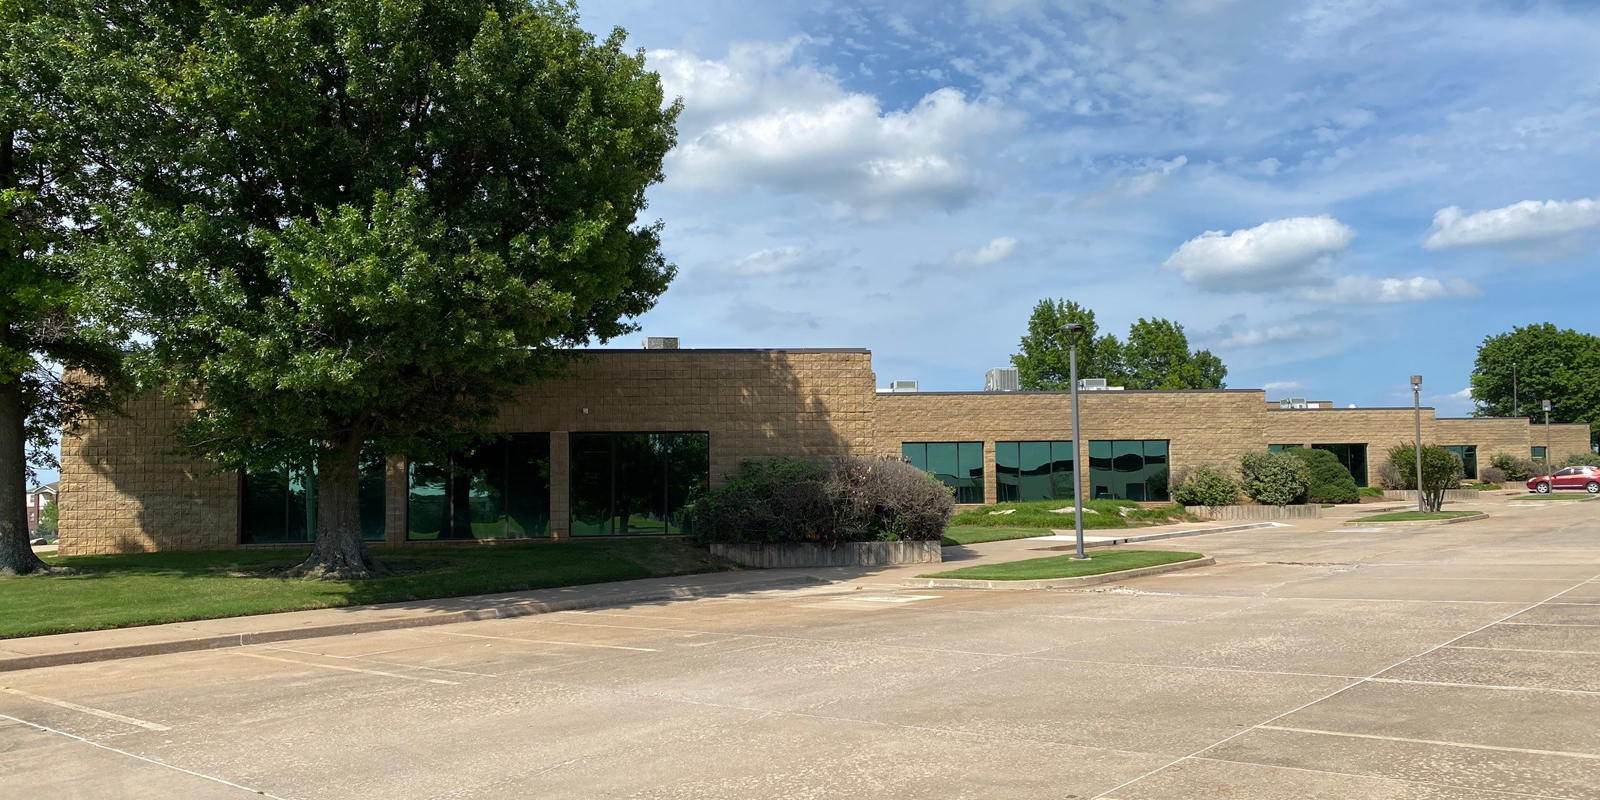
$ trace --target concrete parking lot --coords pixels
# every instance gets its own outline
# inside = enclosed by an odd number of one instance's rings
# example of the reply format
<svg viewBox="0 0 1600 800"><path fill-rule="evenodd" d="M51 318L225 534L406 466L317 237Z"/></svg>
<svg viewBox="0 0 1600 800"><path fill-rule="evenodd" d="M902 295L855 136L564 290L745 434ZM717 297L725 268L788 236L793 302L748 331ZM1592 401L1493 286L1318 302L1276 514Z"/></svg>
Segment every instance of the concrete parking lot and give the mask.
<svg viewBox="0 0 1600 800"><path fill-rule="evenodd" d="M1498 506L1491 520L1427 528L1349 531L1332 522L1168 540L1152 546L1204 551L1217 565L1078 591L982 592L903 589L870 576L848 584L348 636L0 674L0 795L31 798L557 798L816 798L831 797L1393 799L1600 798L1600 503Z"/></svg>

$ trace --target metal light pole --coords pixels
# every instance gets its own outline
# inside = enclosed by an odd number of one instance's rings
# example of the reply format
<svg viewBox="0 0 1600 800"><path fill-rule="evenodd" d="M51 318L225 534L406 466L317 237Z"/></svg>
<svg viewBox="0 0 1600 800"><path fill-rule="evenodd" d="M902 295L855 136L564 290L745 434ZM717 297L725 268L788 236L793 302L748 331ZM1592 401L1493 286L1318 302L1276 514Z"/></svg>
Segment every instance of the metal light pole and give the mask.
<svg viewBox="0 0 1600 800"><path fill-rule="evenodd" d="M1551 467L1552 460L1551 443L1549 421L1549 416L1552 406L1551 401L1547 399L1542 401L1542 407L1544 414L1544 424L1546 435L1546 445L1544 461L1544 470L1546 474L1553 474Z"/></svg>
<svg viewBox="0 0 1600 800"><path fill-rule="evenodd" d="M1079 423L1078 382L1076 358L1076 347L1078 338L1087 328L1082 324L1070 323L1061 328L1067 335L1069 343L1069 375L1070 385L1071 431L1074 453L1074 511L1076 551L1074 559L1087 559L1084 548L1082 490L1083 476L1082 446Z"/></svg>
<svg viewBox="0 0 1600 800"><path fill-rule="evenodd" d="M1417 497L1419 514L1425 511L1422 472L1422 455L1420 409L1420 390L1422 383L1422 375L1412 375L1411 380L1414 396L1415 433L1416 439L1415 447L1416 463Z"/></svg>
<svg viewBox="0 0 1600 800"><path fill-rule="evenodd" d="M1513 366L1513 388L1514 416L1520 416L1520 404L1518 398L1518 366L1514 361Z"/></svg>

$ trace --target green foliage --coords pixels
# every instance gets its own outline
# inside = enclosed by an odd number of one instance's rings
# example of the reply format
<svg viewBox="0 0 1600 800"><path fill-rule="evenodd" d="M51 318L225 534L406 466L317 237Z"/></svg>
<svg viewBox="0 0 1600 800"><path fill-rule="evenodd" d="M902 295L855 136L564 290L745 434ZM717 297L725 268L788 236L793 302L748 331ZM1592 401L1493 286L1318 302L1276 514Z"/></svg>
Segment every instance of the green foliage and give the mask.
<svg viewBox="0 0 1600 800"><path fill-rule="evenodd" d="M35 534L52 540L57 536L59 528L59 508L55 499L51 499L40 511Z"/></svg>
<svg viewBox="0 0 1600 800"><path fill-rule="evenodd" d="M1112 334L1100 335L1094 312L1072 301L1044 299L1035 305L1017 353L1010 360L1018 370L1020 387L1027 390L1069 390L1069 340L1061 328L1068 323L1080 323L1087 327L1078 344L1078 374L1080 378L1102 378L1131 389L1223 389L1227 370L1219 358L1205 349L1191 352L1182 326L1163 318L1143 319L1131 326L1126 346Z"/></svg>
<svg viewBox="0 0 1600 800"><path fill-rule="evenodd" d="M1198 553L1175 551L1108 550L1091 553L1087 559L1078 559L1072 554L961 568L918 576L924 578L948 578L974 580L1037 580L1086 576L1199 559L1204 557Z"/></svg>
<svg viewBox="0 0 1600 800"><path fill-rule="evenodd" d="M1369 497L1374 498L1379 498L1384 497L1384 487L1370 487L1358 487L1358 493L1359 497L1365 498Z"/></svg>
<svg viewBox="0 0 1600 800"><path fill-rule="evenodd" d="M961 510L950 520L953 527L1006 527L1044 529L1071 529L1074 525L1072 500L1057 500L1005 503ZM1171 523L1190 519L1181 505L1165 505L1146 508L1133 501L1096 499L1083 501L1085 529L1118 529Z"/></svg>
<svg viewBox="0 0 1600 800"><path fill-rule="evenodd" d="M1518 398L1522 415L1535 420L1542 420L1541 400L1552 400L1551 421L1559 423L1585 422L1590 425L1592 442L1600 442L1600 336L1543 323L1523 327L1485 338L1479 349L1471 378L1472 395L1478 406L1474 413L1480 416L1517 416L1513 404L1513 364L1516 368Z"/></svg>
<svg viewBox="0 0 1600 800"><path fill-rule="evenodd" d="M1447 489L1458 488L1463 474L1463 466L1460 458L1442 446L1425 444L1422 449L1422 460L1421 469L1423 504L1426 511L1438 512L1443 504L1444 493ZM1402 489L1413 491L1417 489L1416 449L1414 445L1397 445L1389 450L1388 460L1399 472L1403 480Z"/></svg>
<svg viewBox="0 0 1600 800"><path fill-rule="evenodd" d="M691 511L696 539L701 543L812 543L830 545L843 542L941 539L955 505L951 490L929 474L899 460L849 457L815 462L784 458L744 462L722 487L698 498Z"/></svg>
<svg viewBox="0 0 1600 800"><path fill-rule="evenodd" d="M1504 481L1523 482L1538 474L1543 474L1543 468L1531 458L1522 457L1501 453L1493 456L1491 460L1491 466L1504 473Z"/></svg>
<svg viewBox="0 0 1600 800"><path fill-rule="evenodd" d="M1221 360L1208 350L1190 351L1188 341L1182 326L1169 320L1158 318L1148 319L1140 318L1131 328L1122 352L1125 371L1122 380L1128 389L1223 389L1227 371Z"/></svg>
<svg viewBox="0 0 1600 800"><path fill-rule="evenodd" d="M1020 341L1020 352L1011 357L1011 363L1018 369L1019 385L1026 390L1070 390L1069 365L1069 337L1061 329L1068 323L1085 324L1086 330L1079 339L1078 356L1078 377L1083 378L1105 378L1116 381L1122 374L1121 345L1114 335L1100 336L1094 312L1072 301L1044 299L1038 302L1030 315L1027 334Z"/></svg>
<svg viewBox="0 0 1600 800"><path fill-rule="evenodd" d="M1560 467L1581 466L1600 466L1600 453L1590 452L1570 455L1561 463Z"/></svg>
<svg viewBox="0 0 1600 800"><path fill-rule="evenodd" d="M1291 454L1282 451L1273 453L1251 452L1241 458L1240 470L1243 490L1247 496L1261 504L1279 506L1304 503L1311 483L1311 471L1305 462Z"/></svg>
<svg viewBox="0 0 1600 800"><path fill-rule="evenodd" d="M1238 500L1241 490L1240 481L1225 469L1212 464L1203 464L1192 469L1180 472L1174 478L1170 491L1174 502L1186 506L1198 506L1217 507L1235 504Z"/></svg>
<svg viewBox="0 0 1600 800"><path fill-rule="evenodd" d="M1304 461L1311 470L1311 480L1307 495L1309 502L1343 504L1360 502L1358 488L1348 469L1331 453L1313 448L1295 447L1284 451Z"/></svg>

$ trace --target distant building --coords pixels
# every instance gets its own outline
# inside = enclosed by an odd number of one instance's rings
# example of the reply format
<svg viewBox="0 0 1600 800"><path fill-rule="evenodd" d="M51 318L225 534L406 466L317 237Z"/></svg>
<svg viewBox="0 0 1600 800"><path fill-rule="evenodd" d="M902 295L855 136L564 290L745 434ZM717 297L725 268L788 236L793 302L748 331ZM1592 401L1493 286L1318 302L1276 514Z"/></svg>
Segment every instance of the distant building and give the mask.
<svg viewBox="0 0 1600 800"><path fill-rule="evenodd" d="M27 526L30 534L37 530L44 508L56 500L59 493L59 482L52 482L32 488L26 493L25 502L27 510Z"/></svg>

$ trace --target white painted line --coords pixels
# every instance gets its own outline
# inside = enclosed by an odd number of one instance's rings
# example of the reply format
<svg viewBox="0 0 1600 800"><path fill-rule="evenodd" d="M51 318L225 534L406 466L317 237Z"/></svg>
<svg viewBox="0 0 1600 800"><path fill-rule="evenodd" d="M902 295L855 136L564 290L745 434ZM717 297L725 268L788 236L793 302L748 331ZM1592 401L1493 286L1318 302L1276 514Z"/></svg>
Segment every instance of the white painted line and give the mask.
<svg viewBox="0 0 1600 800"><path fill-rule="evenodd" d="M1566 650L1546 650L1534 648L1518 648L1496 647L1450 645L1448 649L1458 649L1467 650L1519 652L1547 654L1545 653L1584 655L1600 655L1600 651Z"/></svg>
<svg viewBox="0 0 1600 800"><path fill-rule="evenodd" d="M383 661L367 657L334 655L279 647L272 647L268 646L263 649L328 658L357 661L395 667L446 673L464 676L494 678L499 676L490 674L406 664L397 662Z"/></svg>
<svg viewBox="0 0 1600 800"><path fill-rule="evenodd" d="M1600 691L1590 690L1519 686L1408 679L1370 678L1369 682L1378 683L1446 687L1451 688L1466 688L1505 691L1513 691L1538 693L1567 694L1585 696L1600 696Z"/></svg>
<svg viewBox="0 0 1600 800"><path fill-rule="evenodd" d="M104 750L178 772L248 792L273 800L286 800L281 797L264 791L232 782L224 779L190 770L93 741L86 738L7 715L0 714L0 719L8 719L44 732L56 734Z"/></svg>
<svg viewBox="0 0 1600 800"><path fill-rule="evenodd" d="M428 631L435 634L463 637L540 644L548 644L609 649L644 652L659 652L658 649L627 646L535 639L495 636L444 631ZM615 626L596 626L600 627L617 627Z"/></svg>
<svg viewBox="0 0 1600 800"><path fill-rule="evenodd" d="M359 673L444 685L459 685L458 682L439 679L423 678L376 670L337 665L321 664L298 660L277 657L239 650L223 650L217 652L234 655L274 661L307 667Z"/></svg>
<svg viewBox="0 0 1600 800"><path fill-rule="evenodd" d="M928 595L898 595L896 596L866 596L841 598L841 601L854 602L897 603L907 603L930 599L937 599L942 596Z"/></svg>
<svg viewBox="0 0 1600 800"><path fill-rule="evenodd" d="M1241 765L1268 769L1359 778L1369 780L1412 785L1431 786L1454 790L1469 788L1476 794L1501 795L1538 800L1568 800L1565 798L1500 789L1491 789L1478 786L1464 787L1460 785L1430 781L1425 781L1359 773L1297 767L1278 764L1262 764L1257 762L1239 761L1222 758L1201 756L1193 760L1222 764Z"/></svg>
<svg viewBox="0 0 1600 800"><path fill-rule="evenodd" d="M1563 757L1593 760L1600 760L1600 754L1509 747L1412 738L1365 734L1269 725L1264 724L1256 727L1263 730L1271 730L1349 738L1422 744L1491 751Z"/></svg>
<svg viewBox="0 0 1600 800"><path fill-rule="evenodd" d="M21 690L8 687L0 687L0 691L13 695L110 720L127 724L153 731L170 731L170 727L110 712L73 703L68 701L37 695Z"/></svg>

